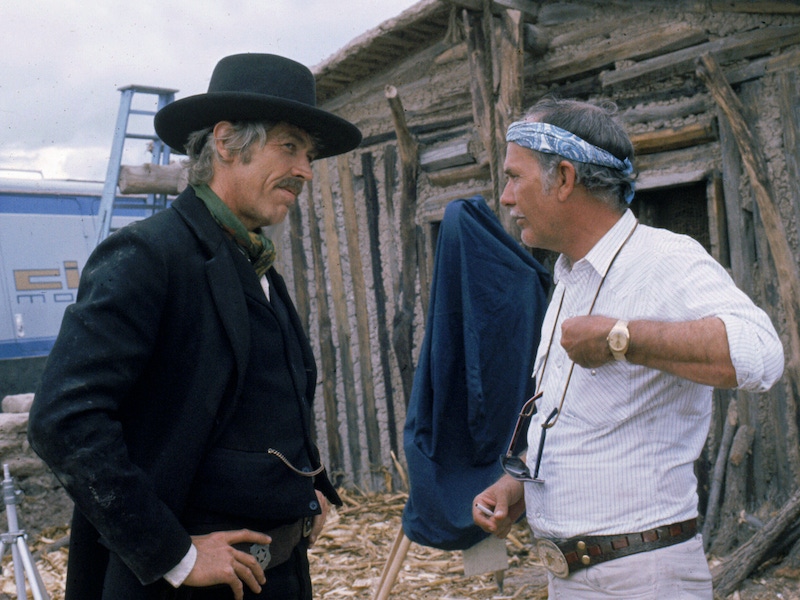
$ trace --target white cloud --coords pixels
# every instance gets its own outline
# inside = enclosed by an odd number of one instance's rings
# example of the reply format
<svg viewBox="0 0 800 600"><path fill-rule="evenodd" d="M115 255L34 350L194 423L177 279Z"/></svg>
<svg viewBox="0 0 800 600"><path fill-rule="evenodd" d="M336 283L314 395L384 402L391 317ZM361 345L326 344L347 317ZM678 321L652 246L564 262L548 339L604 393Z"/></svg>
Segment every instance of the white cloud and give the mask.
<svg viewBox="0 0 800 600"><path fill-rule="evenodd" d="M89 3L82 0L4 0L3 9L4 34L0 38L0 54L3 58L0 82L0 168L42 169L46 177L98 179L104 178L119 101L119 86L138 84L179 89L178 98L204 92L215 63L225 55L241 52L264 52L281 54L312 66L325 60L354 38L415 4L415 0L269 0L261 3L248 0L107 0Z"/></svg>

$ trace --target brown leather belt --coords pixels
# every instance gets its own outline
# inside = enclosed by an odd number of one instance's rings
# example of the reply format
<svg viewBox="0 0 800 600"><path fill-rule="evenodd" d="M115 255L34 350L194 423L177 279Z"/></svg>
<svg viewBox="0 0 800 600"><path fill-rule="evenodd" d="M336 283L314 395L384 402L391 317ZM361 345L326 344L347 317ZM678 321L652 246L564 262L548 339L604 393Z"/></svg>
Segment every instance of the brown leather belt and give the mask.
<svg viewBox="0 0 800 600"><path fill-rule="evenodd" d="M612 535L588 536L580 536L568 539L535 539L536 549L543 566L555 575L563 578L578 570L621 557L665 547L686 541L695 536L697 532L697 518L682 522L658 527L644 532Z"/></svg>

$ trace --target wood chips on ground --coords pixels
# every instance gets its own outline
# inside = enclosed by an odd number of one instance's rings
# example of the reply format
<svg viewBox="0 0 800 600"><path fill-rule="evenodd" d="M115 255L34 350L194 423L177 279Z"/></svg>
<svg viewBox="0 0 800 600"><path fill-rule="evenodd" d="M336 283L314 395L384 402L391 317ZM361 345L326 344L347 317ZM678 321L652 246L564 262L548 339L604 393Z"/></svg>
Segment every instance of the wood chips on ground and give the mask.
<svg viewBox="0 0 800 600"><path fill-rule="evenodd" d="M372 599L393 544L401 526L401 516L408 494L386 494L358 495L340 491L345 505L331 510L323 532L309 554L315 599L347 599L368 600ZM499 599L503 598L526 599L546 598L546 582L539 567L529 553L529 536L527 528L518 524L507 542L510 569L506 571L502 594L492 574L465 577L461 552L442 551L412 543L391 592L391 598L418 600ZM52 600L63 600L68 550L64 547L51 551L45 550L67 534L65 529L48 530L37 540L29 542L39 573ZM10 552L3 558L0 582L0 600L16 599L16 587ZM32 598L27 584L28 595Z"/></svg>
<svg viewBox="0 0 800 600"><path fill-rule="evenodd" d="M408 494L382 494L360 495L340 491L345 506L332 509L321 536L309 553L315 600L342 599L372 600L388 557L401 526L401 516ZM506 542L509 558L509 568L505 573L502 593L492 574L465 577L461 552L442 551L412 543L390 595L391 599L414 600L461 600L508 599L543 600L547 598L545 571L530 551L530 534L526 525L517 523ZM47 530L38 540L28 540L39 573L52 600L63 600L68 550L64 545L67 528ZM789 577L756 575L744 582L741 589L730 596L730 600L800 600L800 573ZM11 552L3 557L0 579L0 600L17 600ZM31 588L27 584L28 597L32 599Z"/></svg>

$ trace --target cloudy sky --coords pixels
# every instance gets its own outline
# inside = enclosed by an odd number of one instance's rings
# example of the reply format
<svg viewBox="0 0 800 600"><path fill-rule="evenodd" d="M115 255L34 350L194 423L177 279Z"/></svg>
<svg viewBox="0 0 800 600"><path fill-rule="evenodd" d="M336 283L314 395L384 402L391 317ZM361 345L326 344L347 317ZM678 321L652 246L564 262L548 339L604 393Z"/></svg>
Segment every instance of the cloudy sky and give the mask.
<svg viewBox="0 0 800 600"><path fill-rule="evenodd" d="M46 178L104 179L121 95L117 88L133 84L177 89L176 99L206 91L213 67L222 56L242 52L278 53L314 67L358 36L416 4L417 0L160 0L1 0L0 16L4 28L0 48L0 177L11 174L9 170L34 171Z"/></svg>

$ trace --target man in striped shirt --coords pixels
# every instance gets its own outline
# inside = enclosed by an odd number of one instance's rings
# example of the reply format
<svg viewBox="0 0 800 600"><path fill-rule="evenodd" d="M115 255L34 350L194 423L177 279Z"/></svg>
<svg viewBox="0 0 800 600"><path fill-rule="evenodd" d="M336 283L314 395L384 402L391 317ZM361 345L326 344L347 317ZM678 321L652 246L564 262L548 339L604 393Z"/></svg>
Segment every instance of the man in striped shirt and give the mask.
<svg viewBox="0 0 800 600"><path fill-rule="evenodd" d="M544 322L534 373L537 382L536 409L528 431L528 452L519 458L510 451L501 459L507 474L475 498L474 522L503 538L515 520L526 511L540 557L549 570L549 598L619 598L712 598L711 578L697 527L697 483L693 469L708 434L713 387L766 391L783 375L783 347L767 315L737 288L725 270L692 238L639 224L629 207L633 194L632 143L608 109L582 102L544 99L531 108L523 120L509 126L505 170L508 181L500 202L516 217L524 244L561 253L554 268L556 286Z"/></svg>

